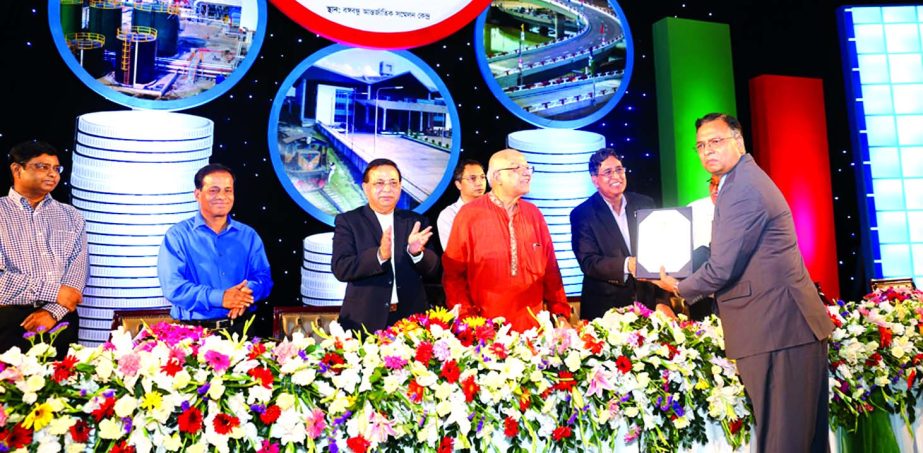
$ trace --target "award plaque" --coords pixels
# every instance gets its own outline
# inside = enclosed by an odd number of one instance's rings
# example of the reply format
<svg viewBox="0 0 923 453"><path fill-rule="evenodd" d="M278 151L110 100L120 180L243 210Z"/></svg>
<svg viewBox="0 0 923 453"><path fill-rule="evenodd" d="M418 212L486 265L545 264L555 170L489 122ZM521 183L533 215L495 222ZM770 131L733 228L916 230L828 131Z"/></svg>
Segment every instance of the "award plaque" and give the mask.
<svg viewBox="0 0 923 453"><path fill-rule="evenodd" d="M692 273L693 266L692 259L692 209L688 207L679 208L637 210L638 228L638 237L636 254L637 260L636 277L641 278L658 279L661 266L665 268L666 273L676 278L686 278Z"/></svg>

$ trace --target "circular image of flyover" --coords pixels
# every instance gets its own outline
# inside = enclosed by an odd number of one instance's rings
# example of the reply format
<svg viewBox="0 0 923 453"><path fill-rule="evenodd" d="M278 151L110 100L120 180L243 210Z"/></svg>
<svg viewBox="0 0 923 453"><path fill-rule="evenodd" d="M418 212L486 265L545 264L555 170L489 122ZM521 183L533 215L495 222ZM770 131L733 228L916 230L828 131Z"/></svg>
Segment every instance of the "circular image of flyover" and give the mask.
<svg viewBox="0 0 923 453"><path fill-rule="evenodd" d="M633 64L633 44L624 14L616 2L604 0L493 0L490 7L478 18L475 28L476 52L480 69L489 87L504 106L524 120L541 127L580 128L596 121L613 109L627 88Z"/></svg>
<svg viewBox="0 0 923 453"><path fill-rule="evenodd" d="M388 158L396 163L402 175L398 208L424 212L436 201L448 185L460 151L459 117L454 102L444 83L427 64L409 52L363 49L334 45L313 54L296 67L281 85L273 103L268 130L268 142L275 171L286 191L305 210L319 220L332 226L336 215L366 204L367 199L362 186L362 175L368 163L377 158Z"/></svg>
<svg viewBox="0 0 923 453"><path fill-rule="evenodd" d="M256 59L266 31L267 2L262 0L49 0L49 24L54 42L65 62L78 78L91 89L113 102L134 108L168 110L178 110L198 106L223 94L239 81Z"/></svg>

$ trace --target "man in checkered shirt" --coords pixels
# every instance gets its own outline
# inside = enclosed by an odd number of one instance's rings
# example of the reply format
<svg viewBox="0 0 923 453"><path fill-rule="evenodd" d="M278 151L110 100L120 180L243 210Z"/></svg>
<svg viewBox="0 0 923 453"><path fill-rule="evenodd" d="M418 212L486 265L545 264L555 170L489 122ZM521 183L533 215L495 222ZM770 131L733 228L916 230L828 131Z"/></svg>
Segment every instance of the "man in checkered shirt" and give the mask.
<svg viewBox="0 0 923 453"><path fill-rule="evenodd" d="M65 355L69 345L77 341L78 317L75 309L81 301L88 274L87 241L84 219L74 207L55 201L50 194L60 181L63 168L59 162L57 149L46 143L34 141L18 144L10 150L9 159L13 182L7 197L0 198L0 315L0 353L14 346L27 350L31 344L22 336L27 332L47 332L63 321L70 325L59 333L55 343L59 359Z"/></svg>

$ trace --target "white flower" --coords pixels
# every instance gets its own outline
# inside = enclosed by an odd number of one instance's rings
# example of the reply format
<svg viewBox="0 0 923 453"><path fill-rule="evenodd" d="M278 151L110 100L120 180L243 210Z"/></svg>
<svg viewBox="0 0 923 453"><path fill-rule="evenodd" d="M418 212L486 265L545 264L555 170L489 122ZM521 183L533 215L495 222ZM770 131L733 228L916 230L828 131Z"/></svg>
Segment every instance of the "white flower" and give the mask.
<svg viewBox="0 0 923 453"><path fill-rule="evenodd" d="M186 387L191 381L191 377L189 373L184 369L176 373L173 379L172 389L180 389ZM163 390L168 390L171 388L166 388Z"/></svg>
<svg viewBox="0 0 923 453"><path fill-rule="evenodd" d="M276 398L276 403L280 408L280 409L284 411L291 408L294 404L295 400L294 396L288 393L282 393Z"/></svg>
<svg viewBox="0 0 923 453"><path fill-rule="evenodd" d="M126 394L117 400L114 406L115 415L120 418L130 417L138 406L138 400L131 396Z"/></svg>
<svg viewBox="0 0 923 453"><path fill-rule="evenodd" d="M76 418L69 416L65 415L61 415L51 421L47 428L48 433L57 436L61 436L67 434L68 430L72 426L76 423Z"/></svg>
<svg viewBox="0 0 923 453"><path fill-rule="evenodd" d="M309 368L305 368L305 369L298 371L293 374L291 379L293 384L300 386L305 387L309 385L313 382L316 377L316 370Z"/></svg>
<svg viewBox="0 0 923 453"><path fill-rule="evenodd" d="M139 427L135 426L128 439L128 443L136 448L137 453L149 453L153 447L151 440L146 431L143 427Z"/></svg>
<svg viewBox="0 0 923 453"><path fill-rule="evenodd" d="M279 438L283 445L288 443L301 444L304 442L307 436L305 420L299 413L294 410L284 410L278 419L272 426L270 432L270 437Z"/></svg>
<svg viewBox="0 0 923 453"><path fill-rule="evenodd" d="M226 388L221 377L216 376L212 380L207 394L209 398L216 401L221 399L225 392Z"/></svg>
<svg viewBox="0 0 923 453"><path fill-rule="evenodd" d="M103 439L111 439L113 440L122 437L124 431L122 422L111 418L106 418L101 421L99 425L99 436Z"/></svg>

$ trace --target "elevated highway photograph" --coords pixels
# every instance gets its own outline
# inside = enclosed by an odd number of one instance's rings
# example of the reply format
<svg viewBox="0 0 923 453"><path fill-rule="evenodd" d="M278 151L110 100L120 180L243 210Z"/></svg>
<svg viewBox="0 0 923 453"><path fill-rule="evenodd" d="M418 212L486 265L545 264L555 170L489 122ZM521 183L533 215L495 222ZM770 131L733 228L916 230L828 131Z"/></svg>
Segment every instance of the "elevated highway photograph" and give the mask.
<svg viewBox="0 0 923 453"><path fill-rule="evenodd" d="M621 18L607 1L525 0L494 0L489 8L483 32L483 47L490 74L503 94L528 113L552 120L572 120L592 114L605 106L618 92L626 69L627 41Z"/></svg>

